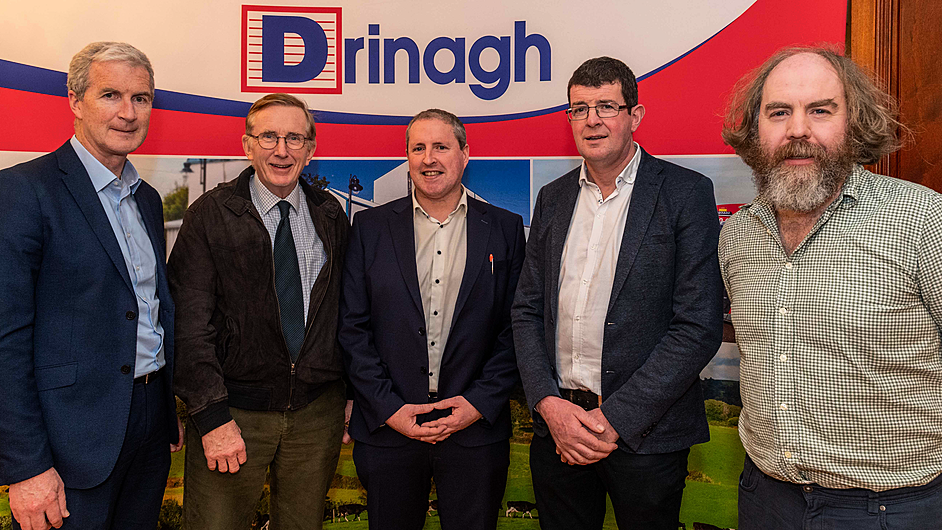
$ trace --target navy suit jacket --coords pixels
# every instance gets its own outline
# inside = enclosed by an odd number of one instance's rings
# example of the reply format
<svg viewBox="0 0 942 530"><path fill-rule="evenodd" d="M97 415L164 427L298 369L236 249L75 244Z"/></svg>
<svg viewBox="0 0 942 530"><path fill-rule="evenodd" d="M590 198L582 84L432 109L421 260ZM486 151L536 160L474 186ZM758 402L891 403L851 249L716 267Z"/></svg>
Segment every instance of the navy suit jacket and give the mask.
<svg viewBox="0 0 942 530"><path fill-rule="evenodd" d="M620 448L646 454L673 452L710 439L698 374L719 349L722 333L722 289L717 256L719 225L711 180L700 174L653 157L643 151L632 194L605 323L602 356L602 412L618 433ZM580 188L580 167L541 188L535 205L524 264L512 313L519 370L534 420L534 433L545 437L549 429L533 407L546 396L559 396L556 369L556 325L561 257Z"/></svg>
<svg viewBox="0 0 942 530"><path fill-rule="evenodd" d="M137 339L137 303L124 258L102 205L84 167L68 141L55 152L0 172L0 389L0 484L19 482L55 467L67 487L83 489L97 486L109 476L123 444L131 402ZM173 355L173 305L167 285L161 199L156 191L143 180L134 194L157 259L157 295L160 301L159 319L164 329L164 348L168 369L164 369L171 443L178 439L171 383Z"/></svg>
<svg viewBox="0 0 942 530"><path fill-rule="evenodd" d="M412 198L406 197L376 208L359 212L354 217L345 263L339 338L344 351L344 363L355 393L350 433L358 441L379 446L403 446L409 439L383 423L404 404L428 403L428 356L424 314L416 269ZM518 378L514 353L510 314L513 295L524 257L525 241L521 216L468 197L467 218L467 255L466 264L440 369L439 399L463 395L484 417L449 438L468 448L508 439L511 433L509 395Z"/></svg>

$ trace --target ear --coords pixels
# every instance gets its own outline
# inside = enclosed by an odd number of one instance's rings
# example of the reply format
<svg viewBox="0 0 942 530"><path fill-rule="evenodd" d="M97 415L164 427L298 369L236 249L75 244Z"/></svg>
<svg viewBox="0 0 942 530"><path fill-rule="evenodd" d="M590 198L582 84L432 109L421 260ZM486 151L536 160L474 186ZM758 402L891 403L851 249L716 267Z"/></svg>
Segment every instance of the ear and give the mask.
<svg viewBox="0 0 942 530"><path fill-rule="evenodd" d="M467 168L466 167L469 161L469 155L470 151L469 148L469 144L466 144L462 150L464 159L463 168Z"/></svg>
<svg viewBox="0 0 942 530"><path fill-rule="evenodd" d="M250 147L250 142L255 140L246 134L242 136L242 143L244 151L246 156L249 160L253 160L253 156L252 151Z"/></svg>
<svg viewBox="0 0 942 530"><path fill-rule="evenodd" d="M313 156L316 150L317 144L316 139L311 140L311 148L306 158L306 161L309 162L313 159Z"/></svg>
<svg viewBox="0 0 942 530"><path fill-rule="evenodd" d="M74 91L70 90L69 89L68 94L69 105L71 110L77 119L82 119L81 103L84 102L78 98Z"/></svg>
<svg viewBox="0 0 942 530"><path fill-rule="evenodd" d="M630 110L630 114L632 119L631 130L632 134L636 131L640 124L645 114L645 109L643 105L639 104Z"/></svg>

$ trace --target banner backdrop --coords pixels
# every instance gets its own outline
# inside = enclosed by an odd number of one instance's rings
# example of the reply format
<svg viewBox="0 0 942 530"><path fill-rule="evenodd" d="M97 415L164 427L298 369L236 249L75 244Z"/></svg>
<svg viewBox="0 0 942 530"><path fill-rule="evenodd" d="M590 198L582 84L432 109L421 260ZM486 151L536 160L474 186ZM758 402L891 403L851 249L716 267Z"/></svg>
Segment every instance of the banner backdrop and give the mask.
<svg viewBox="0 0 942 530"><path fill-rule="evenodd" d="M72 115L67 104L66 75L70 58L90 41L127 41L147 53L154 67L157 89L148 137L130 160L164 198L169 248L185 207L217 183L234 179L247 164L240 144L249 105L267 92L290 92L308 101L318 121L317 150L303 177L327 188L352 213L404 196L410 190L405 159L404 127L413 114L434 106L456 113L466 123L471 159L462 182L477 197L521 214L526 226L539 188L580 164L566 117L568 79L575 68L588 58L606 55L624 60L638 77L640 100L647 112L634 138L650 153L704 173L713 180L721 221L754 197L749 171L720 138L725 103L735 82L781 46L845 43L846 0L601 0L593 2L530 0L357 0L305 1L165 0L158 2L36 0L29 2L2 2L0 19L0 169L56 149L72 135ZM735 494L743 454L735 426L738 419L738 350L726 344L702 374L713 441L692 451L682 519L735 527ZM513 463L506 498L533 499L524 455ZM345 486L331 489L331 503L360 502L358 489ZM338 472L354 481L348 449ZM179 497L179 483L167 493ZM515 441L521 431L515 415Z"/></svg>

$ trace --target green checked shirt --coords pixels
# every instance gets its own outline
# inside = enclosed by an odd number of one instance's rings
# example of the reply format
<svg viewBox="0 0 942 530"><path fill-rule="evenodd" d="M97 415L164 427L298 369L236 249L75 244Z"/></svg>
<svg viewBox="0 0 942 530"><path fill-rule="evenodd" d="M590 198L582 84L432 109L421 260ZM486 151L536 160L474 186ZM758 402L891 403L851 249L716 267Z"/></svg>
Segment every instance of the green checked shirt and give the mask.
<svg viewBox="0 0 942 530"><path fill-rule="evenodd" d="M793 483L814 483L827 488L864 488L876 491L926 484L942 472L942 350L939 343L942 324L942 195L919 185L871 173L857 165L848 178L840 195L828 208L790 258L783 250L773 208L761 198L746 206L724 224L719 243L720 266L732 306L731 314L739 347L743 409L738 429L747 452L764 474Z"/></svg>

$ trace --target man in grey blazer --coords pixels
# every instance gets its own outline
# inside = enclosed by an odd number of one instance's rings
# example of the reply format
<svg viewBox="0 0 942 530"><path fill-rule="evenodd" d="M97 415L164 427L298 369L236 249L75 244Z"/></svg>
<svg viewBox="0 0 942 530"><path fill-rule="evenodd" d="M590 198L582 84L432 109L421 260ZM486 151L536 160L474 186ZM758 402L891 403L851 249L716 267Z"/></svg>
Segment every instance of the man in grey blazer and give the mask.
<svg viewBox="0 0 942 530"><path fill-rule="evenodd" d="M568 83L569 119L584 164L542 188L534 207L525 260L513 308L513 326L518 365L535 425L529 461L543 529L602 528L609 493L620 529L677 529L690 446L710 439L698 374L719 348L722 332L722 290L717 259L719 226L711 180L702 175L648 155L632 138L646 111L638 102L637 83L630 69L619 60L601 56L581 64Z"/></svg>

